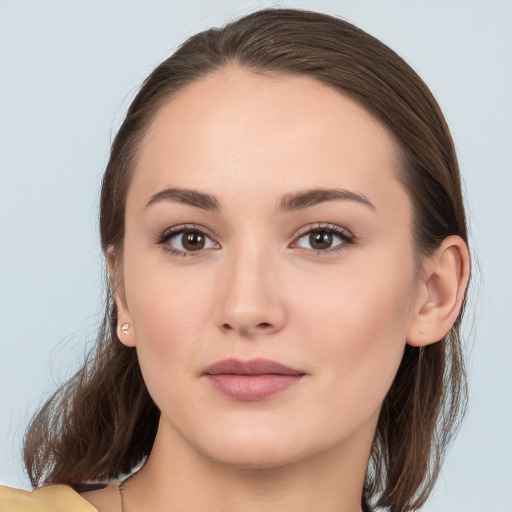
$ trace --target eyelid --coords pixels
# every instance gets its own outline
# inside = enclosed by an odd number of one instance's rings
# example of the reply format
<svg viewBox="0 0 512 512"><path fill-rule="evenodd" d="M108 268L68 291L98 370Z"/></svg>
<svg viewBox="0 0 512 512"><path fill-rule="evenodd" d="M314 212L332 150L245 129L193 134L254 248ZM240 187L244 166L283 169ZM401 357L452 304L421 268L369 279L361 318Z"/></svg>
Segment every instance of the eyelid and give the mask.
<svg viewBox="0 0 512 512"><path fill-rule="evenodd" d="M312 225L307 225L299 229L295 235L291 244L290 247L305 250L303 251L319 254L327 254L346 249L348 245L352 245L357 243L357 237L349 230L341 226L335 224L318 222ZM298 246L298 241L305 236L316 231L325 231L341 238L342 242L332 247L325 249L308 249Z"/></svg>
<svg viewBox="0 0 512 512"><path fill-rule="evenodd" d="M306 225L300 228L295 234L294 239L299 238L313 231L319 231L323 230L331 232L337 233L348 238L356 238L351 231L339 225L326 222L317 222L315 223Z"/></svg>
<svg viewBox="0 0 512 512"><path fill-rule="evenodd" d="M183 251L170 246L165 245L170 239L180 234L188 231L192 231L200 233L213 242L217 247L214 249L220 248L220 245L208 228L197 224L184 224L173 226L163 231L157 238L155 242L158 245L162 245L164 249L173 255L184 256L184 257L191 256L198 256L211 249L212 248L200 249L196 251Z"/></svg>
<svg viewBox="0 0 512 512"><path fill-rule="evenodd" d="M207 228L203 226L198 224L188 223L179 224L165 229L158 237L157 241L167 239L173 235L175 235L185 231L196 231L206 235L213 240L215 238L211 231Z"/></svg>
<svg viewBox="0 0 512 512"><path fill-rule="evenodd" d="M338 225L329 223L318 222L313 224L307 225L302 227L297 231L288 247L295 249L299 249L309 253L324 254L332 253L346 249L348 245L352 245L358 242L355 235L348 229ZM157 238L155 244L164 246L164 249L174 255L183 256L199 256L212 249L212 247L200 249L196 251L185 251L169 246L165 244L172 238L187 231L194 231L200 233L209 239L215 245L214 249L221 249L220 245L216 238L208 228L197 224L184 224L173 226L163 231ZM305 236L316 231L325 231L339 237L342 241L335 246L324 249L305 248L298 245L299 240Z"/></svg>

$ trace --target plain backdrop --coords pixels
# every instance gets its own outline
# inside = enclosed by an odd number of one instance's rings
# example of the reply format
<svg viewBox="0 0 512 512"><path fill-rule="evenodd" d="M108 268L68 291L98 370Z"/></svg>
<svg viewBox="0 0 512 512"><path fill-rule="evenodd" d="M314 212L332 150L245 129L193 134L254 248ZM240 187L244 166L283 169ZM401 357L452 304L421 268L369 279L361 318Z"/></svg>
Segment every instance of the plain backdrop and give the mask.
<svg viewBox="0 0 512 512"><path fill-rule="evenodd" d="M471 243L476 255L471 301L465 326L471 389L468 413L460 433L447 458L439 483L425 510L431 512L512 512L512 307L512 1L336 0L266 2L223 0L160 1L156 0L0 0L0 482L29 489L20 458L23 432L34 409L75 368L94 339L102 308L103 269L97 234L97 209L99 186L110 142L140 81L185 38L202 29L221 24L263 6L302 7L342 16L384 41L406 59L431 87L447 117L459 155L471 227Z"/></svg>

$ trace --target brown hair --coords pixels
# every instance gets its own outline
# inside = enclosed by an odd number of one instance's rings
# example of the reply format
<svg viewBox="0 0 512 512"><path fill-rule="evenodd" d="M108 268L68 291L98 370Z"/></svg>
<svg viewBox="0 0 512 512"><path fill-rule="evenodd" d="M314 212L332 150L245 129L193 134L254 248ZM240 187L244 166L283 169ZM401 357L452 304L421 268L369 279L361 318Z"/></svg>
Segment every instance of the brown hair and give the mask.
<svg viewBox="0 0 512 512"><path fill-rule="evenodd" d="M150 74L135 98L113 143L102 186L100 225L103 250L122 250L126 196L139 145L156 112L175 92L217 69L233 63L249 70L310 76L351 96L381 120L394 135L403 153L399 176L413 203L414 237L419 257L432 253L448 235L458 235L468 242L459 173L452 139L440 109L426 85L400 57L378 40L344 20L313 12L283 9L269 9L253 13L220 29L211 29L193 36ZM105 316L96 348L76 375L50 398L35 417L26 436L25 463L33 484L66 483L74 485L93 479L115 478L129 472L149 454L156 434L159 412L148 393L141 375L135 350L120 344L116 336L117 316L110 284ZM399 370L383 404L366 479L365 493L378 504L397 512L417 509L425 502L439 472L444 451L458 424L466 405L466 382L459 335L462 312L444 340L420 349L407 345Z"/></svg>

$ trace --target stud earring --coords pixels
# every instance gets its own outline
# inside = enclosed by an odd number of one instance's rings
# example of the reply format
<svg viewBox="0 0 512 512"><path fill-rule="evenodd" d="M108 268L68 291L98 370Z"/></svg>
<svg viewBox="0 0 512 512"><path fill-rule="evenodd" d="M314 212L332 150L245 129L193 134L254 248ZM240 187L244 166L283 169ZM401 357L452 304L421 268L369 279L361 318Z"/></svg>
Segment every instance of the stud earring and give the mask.
<svg viewBox="0 0 512 512"><path fill-rule="evenodd" d="M130 328L130 324L128 323L124 323L120 328L121 332L124 334L128 334L129 328Z"/></svg>

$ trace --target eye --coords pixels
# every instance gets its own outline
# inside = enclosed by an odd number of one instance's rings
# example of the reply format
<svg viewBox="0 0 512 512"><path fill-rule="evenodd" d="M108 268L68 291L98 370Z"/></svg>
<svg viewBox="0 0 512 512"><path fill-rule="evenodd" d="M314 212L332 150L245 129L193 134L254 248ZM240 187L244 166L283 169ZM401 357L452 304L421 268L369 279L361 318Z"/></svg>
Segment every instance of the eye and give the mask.
<svg viewBox="0 0 512 512"><path fill-rule="evenodd" d="M186 256L190 256L203 250L218 248L218 244L211 239L204 231L195 227L183 227L183 226L170 229L163 233L158 242L163 245L166 250L175 255Z"/></svg>
<svg viewBox="0 0 512 512"><path fill-rule="evenodd" d="M322 225L313 229L309 229L305 233L301 235L293 245L302 248L311 250L317 252L330 252L343 249L348 244L354 243L354 236L341 227L330 225Z"/></svg>

